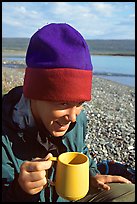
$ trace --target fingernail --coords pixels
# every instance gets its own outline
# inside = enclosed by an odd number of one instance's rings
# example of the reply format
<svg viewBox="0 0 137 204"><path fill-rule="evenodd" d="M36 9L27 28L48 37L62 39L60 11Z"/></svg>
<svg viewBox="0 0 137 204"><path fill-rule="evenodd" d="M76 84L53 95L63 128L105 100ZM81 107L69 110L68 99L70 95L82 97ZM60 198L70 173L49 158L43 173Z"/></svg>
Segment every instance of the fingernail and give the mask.
<svg viewBox="0 0 137 204"><path fill-rule="evenodd" d="M27 169L29 171L33 171L34 167L33 169L33 166L28 166Z"/></svg>

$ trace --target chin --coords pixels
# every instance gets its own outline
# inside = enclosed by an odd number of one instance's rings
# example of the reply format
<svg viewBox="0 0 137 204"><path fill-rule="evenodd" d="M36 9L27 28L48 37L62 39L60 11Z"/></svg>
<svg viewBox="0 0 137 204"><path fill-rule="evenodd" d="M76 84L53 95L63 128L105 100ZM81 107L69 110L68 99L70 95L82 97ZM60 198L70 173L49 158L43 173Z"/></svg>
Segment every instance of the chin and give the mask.
<svg viewBox="0 0 137 204"><path fill-rule="evenodd" d="M59 132L52 132L52 135L55 137L60 137L65 135L63 134L65 134L67 130L65 131L60 132L62 131Z"/></svg>

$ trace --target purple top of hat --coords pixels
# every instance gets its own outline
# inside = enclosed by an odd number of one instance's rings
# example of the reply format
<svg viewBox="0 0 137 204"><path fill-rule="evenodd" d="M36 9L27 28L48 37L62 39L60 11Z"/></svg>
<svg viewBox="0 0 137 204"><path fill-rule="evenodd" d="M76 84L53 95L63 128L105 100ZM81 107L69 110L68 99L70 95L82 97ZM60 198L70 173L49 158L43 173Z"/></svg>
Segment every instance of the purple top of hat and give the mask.
<svg viewBox="0 0 137 204"><path fill-rule="evenodd" d="M27 52L26 59L26 63L28 67L33 68L68 68L86 70L91 70L93 69L91 61L90 53L86 42L82 36L79 32L69 25L65 23L53 23L45 26L40 29L31 37Z"/></svg>

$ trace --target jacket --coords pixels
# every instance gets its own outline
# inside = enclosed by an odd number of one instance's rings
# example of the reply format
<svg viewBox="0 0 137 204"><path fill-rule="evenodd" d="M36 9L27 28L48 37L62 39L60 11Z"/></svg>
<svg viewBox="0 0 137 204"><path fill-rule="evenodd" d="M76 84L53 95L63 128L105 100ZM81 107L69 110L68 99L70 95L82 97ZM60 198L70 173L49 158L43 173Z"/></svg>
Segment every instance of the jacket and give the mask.
<svg viewBox="0 0 137 204"><path fill-rule="evenodd" d="M62 153L72 151L81 152L85 154L89 157L89 171L92 176L95 176L99 172L96 165L95 161L91 157L87 147L85 144L86 128L86 116L83 110L77 117L76 122L71 124L66 134L62 137L55 137L51 136L44 126L39 129L35 123L30 107L30 100L24 97L22 90L22 86L18 86L20 87L16 87L3 96L2 103L2 198L3 202L63 202L70 202L57 195L56 191L54 186L50 185L37 194L31 195L23 191L18 182L18 177L20 170L20 166L24 161L31 160L36 157L44 158L50 151L53 155L53 156L57 156ZM55 163L48 172L49 180L55 180L56 165Z"/></svg>

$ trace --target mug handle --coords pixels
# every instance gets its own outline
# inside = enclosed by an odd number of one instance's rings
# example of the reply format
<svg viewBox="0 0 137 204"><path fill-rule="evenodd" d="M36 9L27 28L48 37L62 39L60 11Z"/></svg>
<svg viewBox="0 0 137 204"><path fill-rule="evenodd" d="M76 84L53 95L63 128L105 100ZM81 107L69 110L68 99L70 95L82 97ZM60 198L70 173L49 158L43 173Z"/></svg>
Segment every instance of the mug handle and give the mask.
<svg viewBox="0 0 137 204"><path fill-rule="evenodd" d="M48 182L51 186L55 186L55 182L50 180L50 178L49 180L47 175L47 180ZM53 161L57 161L57 157L51 157L47 160Z"/></svg>
<svg viewBox="0 0 137 204"><path fill-rule="evenodd" d="M57 161L57 157L51 157L47 160L53 161Z"/></svg>

